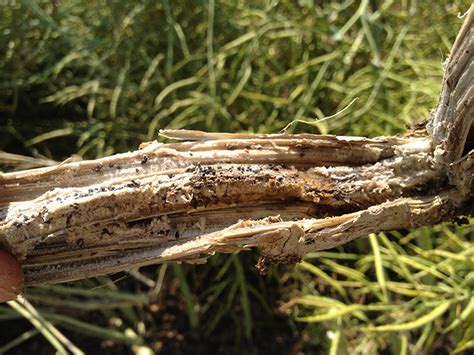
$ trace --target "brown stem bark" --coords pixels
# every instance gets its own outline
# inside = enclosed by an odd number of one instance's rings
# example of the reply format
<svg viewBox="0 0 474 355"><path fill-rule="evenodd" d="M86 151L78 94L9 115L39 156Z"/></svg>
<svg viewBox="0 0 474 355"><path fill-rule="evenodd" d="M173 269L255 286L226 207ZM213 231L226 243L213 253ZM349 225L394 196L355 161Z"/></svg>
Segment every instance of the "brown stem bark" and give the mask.
<svg viewBox="0 0 474 355"><path fill-rule="evenodd" d="M472 211L474 199L474 117L473 90L474 12L471 8L460 31L447 64L440 100L426 128L398 137L365 138L310 135L288 135L226 134L183 131L165 131L164 136L189 142L162 144L155 142L144 144L140 150L96 160L62 164L52 167L0 175L0 244L21 259L28 285L61 282L123 270L127 268L168 261L203 262L207 256L217 252L229 252L256 247L266 260L295 261L307 252L331 248L370 233L437 223Z"/></svg>

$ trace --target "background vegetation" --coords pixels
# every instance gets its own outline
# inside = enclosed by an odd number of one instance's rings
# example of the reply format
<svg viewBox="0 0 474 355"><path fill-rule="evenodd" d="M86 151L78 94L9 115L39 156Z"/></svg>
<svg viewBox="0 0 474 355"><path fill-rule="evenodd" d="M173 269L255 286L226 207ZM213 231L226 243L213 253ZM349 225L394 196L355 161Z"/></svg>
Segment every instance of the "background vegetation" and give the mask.
<svg viewBox="0 0 474 355"><path fill-rule="evenodd" d="M0 150L35 157L42 163L45 159L62 160L72 155L91 159L136 148L140 142L155 139L159 128L180 128L233 132L278 132L294 119L313 123L292 125L288 131L372 136L402 133L407 125L426 119L437 100L441 84L442 66L462 22L456 16L469 8L470 0L438 1L383 0L341 1L292 0L270 1L190 0L174 1L0 0ZM474 345L474 256L473 224L462 227L450 224L372 236L333 250L309 255L295 267L276 265L266 277L255 273L256 253L212 257L206 266L164 265L67 284L26 289L28 303L14 302L0 306L0 353L53 352L96 351L148 354L153 352L180 353L318 353L344 354L473 352ZM357 101L335 118L317 121L346 107L356 97ZM4 168L17 168L21 160Z"/></svg>

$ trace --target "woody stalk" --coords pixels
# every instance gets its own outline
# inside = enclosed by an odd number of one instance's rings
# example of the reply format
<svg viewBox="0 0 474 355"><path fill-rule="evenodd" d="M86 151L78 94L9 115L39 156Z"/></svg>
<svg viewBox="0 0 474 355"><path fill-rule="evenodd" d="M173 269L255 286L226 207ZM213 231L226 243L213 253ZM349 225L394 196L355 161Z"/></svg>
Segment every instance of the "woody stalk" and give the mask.
<svg viewBox="0 0 474 355"><path fill-rule="evenodd" d="M470 8L447 61L439 103L423 126L399 136L373 138L301 134L226 134L189 131L163 131L162 135L182 142L164 144L156 142L144 143L139 150L95 160L61 164L57 166L0 174L0 246L14 254L22 264L27 285L64 282L162 262L204 262L209 255L256 248L262 256L258 265L264 269L268 261L294 262L309 252L335 247L372 233L434 224L472 213L474 209L474 63L474 7Z"/></svg>

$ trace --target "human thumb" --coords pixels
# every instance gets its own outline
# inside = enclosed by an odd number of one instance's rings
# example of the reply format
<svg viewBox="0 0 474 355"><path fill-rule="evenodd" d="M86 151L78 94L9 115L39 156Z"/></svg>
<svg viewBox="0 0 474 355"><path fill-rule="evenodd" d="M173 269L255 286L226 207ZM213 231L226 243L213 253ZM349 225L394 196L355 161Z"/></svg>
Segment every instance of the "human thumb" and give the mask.
<svg viewBox="0 0 474 355"><path fill-rule="evenodd" d="M24 276L22 268L20 264L14 256L3 250L0 250L0 302L4 302L8 301L13 300L20 294L24 286Z"/></svg>

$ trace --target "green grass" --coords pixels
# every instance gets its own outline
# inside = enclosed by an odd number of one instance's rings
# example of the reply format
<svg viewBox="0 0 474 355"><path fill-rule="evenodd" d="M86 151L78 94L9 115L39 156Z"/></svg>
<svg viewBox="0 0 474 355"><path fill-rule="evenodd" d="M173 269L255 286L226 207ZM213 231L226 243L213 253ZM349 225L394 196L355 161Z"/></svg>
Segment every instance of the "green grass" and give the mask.
<svg viewBox="0 0 474 355"><path fill-rule="evenodd" d="M376 353L388 347L393 353L428 353L436 349L450 350L456 352L472 347L473 327L474 296L472 291L474 271L474 247L472 243L473 226L462 228L444 224L432 228L424 227L405 234L398 233L370 235L371 254L367 244L363 245L367 250L359 254L343 252L319 252L308 254L298 267L295 276L306 289L301 296L293 299L286 306L298 320L310 323L327 323L335 333L342 324L344 330L340 340L347 351L368 347ZM321 273L333 276L329 278L321 277ZM338 292L331 296L331 289ZM426 245L426 238L432 243Z"/></svg>
<svg viewBox="0 0 474 355"><path fill-rule="evenodd" d="M279 132L293 121L306 121L312 124L295 123L287 129L288 133L304 132L372 136L402 133L408 125L426 119L438 98L443 71L442 67L462 21L456 17L467 9L471 1L315 1L311 0L253 1L61 1L9 0L0 7L0 150L61 161L74 153L88 159L134 149L143 141L157 139L157 129L195 129L231 132ZM70 349L69 341L85 352L110 351L137 352L158 351L231 352L239 348L251 353L269 351L287 353L292 349L333 354L386 352L404 354L472 351L474 332L474 263L473 222L462 228L447 224L434 227L376 235L330 251L311 254L295 267L275 266L265 278L255 273L255 253L212 257L206 266L186 265L147 267L135 273L91 279L71 284L32 288L25 291L32 308L15 305L0 305L0 352L30 351L36 347Z"/></svg>

